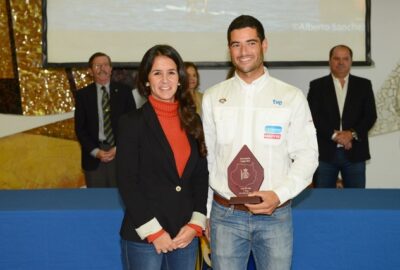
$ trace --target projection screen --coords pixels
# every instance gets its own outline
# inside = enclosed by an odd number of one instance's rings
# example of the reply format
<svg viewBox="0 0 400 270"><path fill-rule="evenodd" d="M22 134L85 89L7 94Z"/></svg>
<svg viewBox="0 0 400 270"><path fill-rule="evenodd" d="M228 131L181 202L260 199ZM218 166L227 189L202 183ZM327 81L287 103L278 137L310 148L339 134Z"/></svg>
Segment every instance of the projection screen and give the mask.
<svg viewBox="0 0 400 270"><path fill-rule="evenodd" d="M372 61L370 55L370 0L197 0L43 0L43 58L44 66L63 66L67 67L85 65L90 55L99 50L110 55L115 66L128 67L137 67L145 51L156 44L169 44L177 49L185 61L192 61L203 67L226 66L229 61L226 33L229 23L236 17L242 14L252 15L259 19L264 25L269 46L265 60L270 66L321 65L326 64L329 49L336 44L346 44L354 50L354 63L360 65L369 65Z"/></svg>

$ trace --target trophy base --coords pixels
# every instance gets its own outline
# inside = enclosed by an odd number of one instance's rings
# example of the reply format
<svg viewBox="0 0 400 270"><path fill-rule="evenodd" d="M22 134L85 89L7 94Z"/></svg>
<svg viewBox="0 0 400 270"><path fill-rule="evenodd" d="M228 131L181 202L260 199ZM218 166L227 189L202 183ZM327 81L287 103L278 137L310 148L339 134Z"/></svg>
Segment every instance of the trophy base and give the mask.
<svg viewBox="0 0 400 270"><path fill-rule="evenodd" d="M230 205L245 204L257 204L262 202L262 201L261 197L257 196L240 196L238 197L232 197L229 199L229 203Z"/></svg>

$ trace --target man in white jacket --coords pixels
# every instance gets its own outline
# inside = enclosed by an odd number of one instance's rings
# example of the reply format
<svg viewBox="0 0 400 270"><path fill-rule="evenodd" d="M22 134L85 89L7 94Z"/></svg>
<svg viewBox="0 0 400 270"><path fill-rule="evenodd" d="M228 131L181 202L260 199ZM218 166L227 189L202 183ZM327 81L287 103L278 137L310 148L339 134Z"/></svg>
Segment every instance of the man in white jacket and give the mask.
<svg viewBox="0 0 400 270"><path fill-rule="evenodd" d="M203 122L208 153L208 163L210 175L209 181L214 194L210 219L212 262L213 270L238 269L246 269L249 256L252 251L258 269L270 269L289 270L291 266L293 236L292 231L291 200L310 184L315 170L318 164L318 149L315 129L307 101L302 91L270 76L263 64L264 56L268 46L262 24L254 17L243 15L233 20L228 29L228 45L232 62L236 69L235 76L212 87L206 91L203 100ZM232 190L231 168L239 165L235 163L242 154L244 149L248 149L258 168L254 170L261 185L258 190L251 190L246 196L259 197L260 202L256 203L232 204L231 198L239 195ZM249 176L247 168L242 176ZM250 167L250 174L254 173Z"/></svg>

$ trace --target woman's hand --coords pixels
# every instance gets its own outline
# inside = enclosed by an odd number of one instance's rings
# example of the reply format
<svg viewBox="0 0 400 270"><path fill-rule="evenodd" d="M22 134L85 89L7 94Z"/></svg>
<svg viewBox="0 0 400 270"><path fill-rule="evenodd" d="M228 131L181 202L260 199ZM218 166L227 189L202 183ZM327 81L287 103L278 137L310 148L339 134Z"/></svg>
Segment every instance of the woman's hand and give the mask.
<svg viewBox="0 0 400 270"><path fill-rule="evenodd" d="M191 242L196 235L198 233L194 229L190 227L185 225L180 230L178 234L173 240L177 248L184 248L191 243Z"/></svg>
<svg viewBox="0 0 400 270"><path fill-rule="evenodd" d="M158 254L162 253L166 253L170 251L172 251L177 248L177 246L172 240L170 236L167 232L164 232L164 233L153 241L153 244Z"/></svg>

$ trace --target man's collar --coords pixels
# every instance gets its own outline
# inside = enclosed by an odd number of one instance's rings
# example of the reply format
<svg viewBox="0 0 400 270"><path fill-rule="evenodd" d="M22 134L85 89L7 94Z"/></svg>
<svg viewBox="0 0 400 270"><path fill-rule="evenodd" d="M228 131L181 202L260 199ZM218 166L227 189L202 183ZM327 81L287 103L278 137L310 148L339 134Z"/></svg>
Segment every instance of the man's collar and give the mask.
<svg viewBox="0 0 400 270"><path fill-rule="evenodd" d="M99 89L101 89L102 86L105 86L107 88L105 89L110 89L110 82L109 82L105 84L100 84L96 82L95 85L96 83L96 88Z"/></svg>
<svg viewBox="0 0 400 270"><path fill-rule="evenodd" d="M335 77L333 73L331 73L332 78L335 80L339 80L340 82L340 78L337 78L336 75ZM348 73L343 79L346 81L348 81L348 79L350 75L350 73Z"/></svg>
<svg viewBox="0 0 400 270"><path fill-rule="evenodd" d="M241 84L243 84L245 86L252 85L256 85L266 80L269 76L269 75L268 71L266 67L264 67L264 72L261 76L254 80L250 83L245 82L240 76L239 77L235 71L235 78L237 78Z"/></svg>

